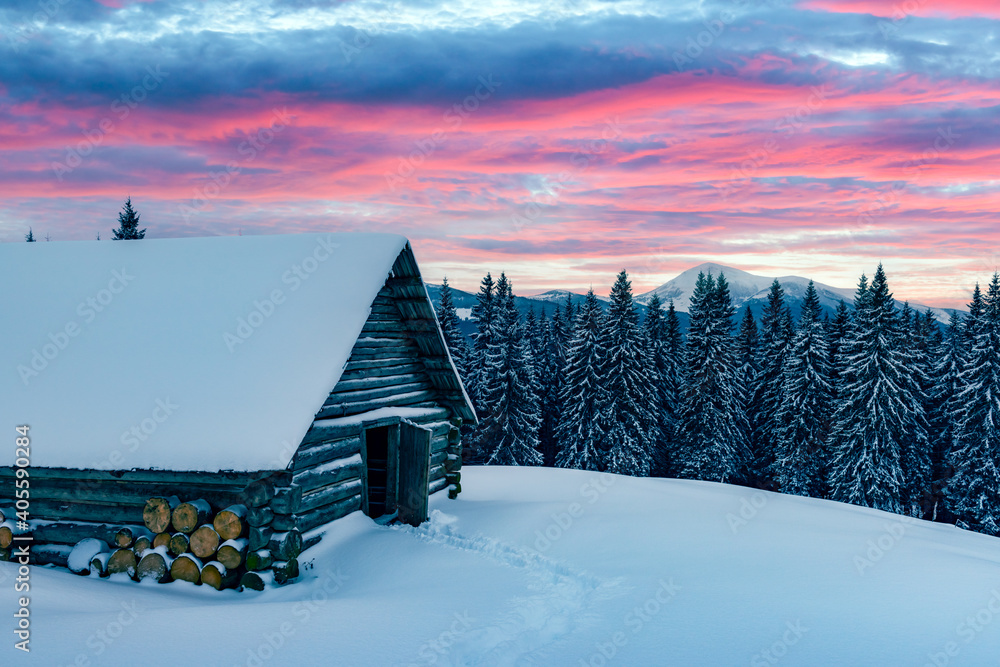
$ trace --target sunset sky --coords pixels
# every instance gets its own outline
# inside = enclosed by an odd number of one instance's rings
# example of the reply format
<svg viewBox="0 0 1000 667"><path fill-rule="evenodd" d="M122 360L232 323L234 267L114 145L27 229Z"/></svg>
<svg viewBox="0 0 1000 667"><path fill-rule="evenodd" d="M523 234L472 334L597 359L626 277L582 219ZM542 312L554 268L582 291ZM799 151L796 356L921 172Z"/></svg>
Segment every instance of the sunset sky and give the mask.
<svg viewBox="0 0 1000 667"><path fill-rule="evenodd" d="M766 275L797 274L845 288L883 261L895 295L929 305L957 306L1000 265L1000 4L993 0L780 0L475 2L161 1L33 0L0 7L0 241L21 241L28 229L57 241L109 238L123 200L130 194L150 238L336 230L393 231L410 237L427 280L473 290L484 271L506 271L520 294L555 288L607 291L618 269L628 268L639 293L707 260Z"/></svg>

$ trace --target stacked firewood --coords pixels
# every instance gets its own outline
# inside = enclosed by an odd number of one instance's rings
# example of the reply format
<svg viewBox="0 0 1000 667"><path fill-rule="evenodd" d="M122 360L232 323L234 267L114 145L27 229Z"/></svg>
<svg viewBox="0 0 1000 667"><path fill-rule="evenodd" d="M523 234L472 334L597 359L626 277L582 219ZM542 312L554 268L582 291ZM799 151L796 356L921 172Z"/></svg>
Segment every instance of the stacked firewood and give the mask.
<svg viewBox="0 0 1000 667"><path fill-rule="evenodd" d="M122 527L111 536L111 545L92 538L79 541L68 559L68 567L79 574L97 573L101 575L124 574L137 581L149 579L161 583L181 581L207 585L218 590L233 588L262 590L270 583L283 584L299 575L297 558L302 550L302 536L296 529L278 533L271 529L272 510L265 506L250 507L240 504L232 505L215 512L207 501L200 499L183 502L174 496L149 498L143 510L144 527Z"/></svg>

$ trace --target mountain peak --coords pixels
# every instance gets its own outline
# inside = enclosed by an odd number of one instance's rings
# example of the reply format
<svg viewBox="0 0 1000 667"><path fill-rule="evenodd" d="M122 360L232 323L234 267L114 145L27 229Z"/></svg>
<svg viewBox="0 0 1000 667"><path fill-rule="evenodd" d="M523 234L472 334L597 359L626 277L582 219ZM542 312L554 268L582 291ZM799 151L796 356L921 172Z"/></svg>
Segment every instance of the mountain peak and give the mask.
<svg viewBox="0 0 1000 667"><path fill-rule="evenodd" d="M654 289L636 297L636 301L645 305L655 292L663 303L673 300L676 310L683 312L688 312L691 297L700 273L717 276L722 273L726 276L734 306L739 310L745 307L753 307L758 314L766 299L772 283L777 278L785 292L785 300L795 315L798 311L810 279L797 276L774 277L757 275L732 267L713 262L706 262L686 270L673 279ZM814 281L823 310L834 311L843 299L849 306L853 306L854 289L833 287ZM930 308L940 322L947 322L949 313L945 310ZM928 307L910 304L916 310L923 311ZM902 300L897 298L897 305L902 305Z"/></svg>

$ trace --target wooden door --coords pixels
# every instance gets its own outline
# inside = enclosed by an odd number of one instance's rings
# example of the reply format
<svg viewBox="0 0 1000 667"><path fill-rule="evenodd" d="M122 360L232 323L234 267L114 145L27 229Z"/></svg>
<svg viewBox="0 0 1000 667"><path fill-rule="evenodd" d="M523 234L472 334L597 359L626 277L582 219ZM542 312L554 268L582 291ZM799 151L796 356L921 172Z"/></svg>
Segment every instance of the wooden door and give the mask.
<svg viewBox="0 0 1000 667"><path fill-rule="evenodd" d="M398 516L400 520L415 526L428 519L429 473L432 430L403 420L400 424L399 439L398 494L397 498Z"/></svg>

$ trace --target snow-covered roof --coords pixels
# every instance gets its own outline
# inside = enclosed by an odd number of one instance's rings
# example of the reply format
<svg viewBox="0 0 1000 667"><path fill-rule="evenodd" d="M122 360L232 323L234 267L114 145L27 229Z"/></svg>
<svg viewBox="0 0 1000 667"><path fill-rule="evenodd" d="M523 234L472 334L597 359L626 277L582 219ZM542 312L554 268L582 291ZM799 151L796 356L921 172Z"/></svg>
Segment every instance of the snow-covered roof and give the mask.
<svg viewBox="0 0 1000 667"><path fill-rule="evenodd" d="M0 411L4 425L30 425L31 465L95 469L248 470L284 469L339 377L376 297L407 241L402 236L375 234L305 234L292 235L0 245L0 311L5 325L0 329ZM0 465L14 464L14 429L8 447L0 447Z"/></svg>

